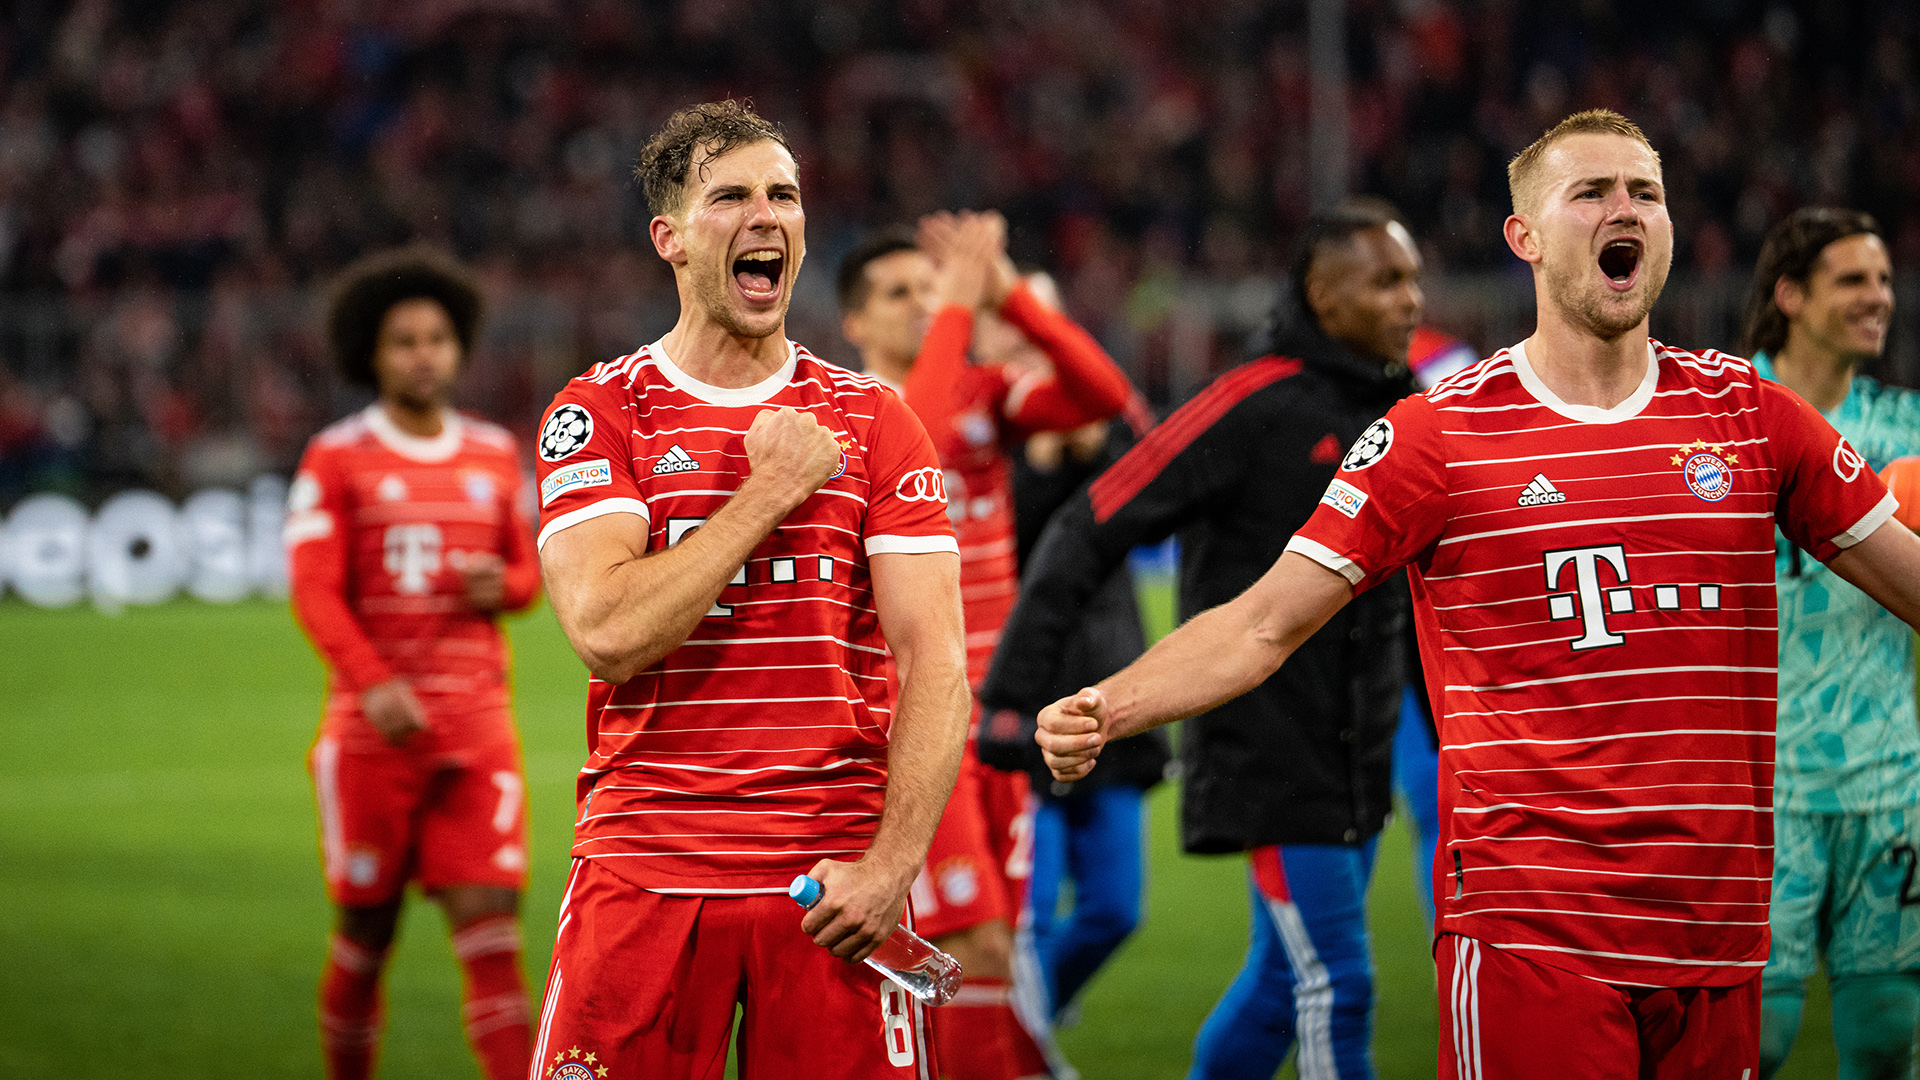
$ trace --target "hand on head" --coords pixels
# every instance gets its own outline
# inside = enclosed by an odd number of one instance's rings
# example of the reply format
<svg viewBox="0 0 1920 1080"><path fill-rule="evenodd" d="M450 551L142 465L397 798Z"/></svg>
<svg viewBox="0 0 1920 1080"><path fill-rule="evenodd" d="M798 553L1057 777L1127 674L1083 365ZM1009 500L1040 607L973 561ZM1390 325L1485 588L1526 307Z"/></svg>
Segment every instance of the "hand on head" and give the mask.
<svg viewBox="0 0 1920 1080"><path fill-rule="evenodd" d="M1044 758L1055 779L1064 782L1073 782L1085 777L1092 769L1107 735L1107 704L1098 688L1086 688L1043 709L1039 715L1035 739L1042 749Z"/></svg>

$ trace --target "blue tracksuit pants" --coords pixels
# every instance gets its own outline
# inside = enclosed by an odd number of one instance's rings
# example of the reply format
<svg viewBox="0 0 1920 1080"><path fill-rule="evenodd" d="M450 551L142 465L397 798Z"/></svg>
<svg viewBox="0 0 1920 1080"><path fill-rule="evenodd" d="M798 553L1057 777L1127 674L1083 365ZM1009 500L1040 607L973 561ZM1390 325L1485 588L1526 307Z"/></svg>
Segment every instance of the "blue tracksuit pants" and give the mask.
<svg viewBox="0 0 1920 1080"><path fill-rule="evenodd" d="M1144 890L1143 791L1137 787L1116 782L1063 800L1041 800L1035 819L1031 879L1031 930L1054 1014L1066 1006L1139 922ZM1056 911L1064 881L1072 881L1072 908L1063 916Z"/></svg>
<svg viewBox="0 0 1920 1080"><path fill-rule="evenodd" d="M1288 845L1253 849L1249 854L1250 893L1252 901L1251 940L1242 968L1202 1026L1196 1038L1189 1080L1271 1080L1296 1040L1300 1046L1297 1064L1300 1080L1371 1080L1372 969L1364 906L1376 845L1373 839L1362 845Z"/></svg>

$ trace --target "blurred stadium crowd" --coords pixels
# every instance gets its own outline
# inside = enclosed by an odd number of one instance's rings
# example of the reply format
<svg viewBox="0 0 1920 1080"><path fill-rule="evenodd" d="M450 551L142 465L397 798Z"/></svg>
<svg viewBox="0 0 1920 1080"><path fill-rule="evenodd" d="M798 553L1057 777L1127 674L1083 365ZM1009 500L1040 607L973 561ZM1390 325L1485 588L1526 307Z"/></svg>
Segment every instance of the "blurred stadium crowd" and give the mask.
<svg viewBox="0 0 1920 1080"><path fill-rule="evenodd" d="M1288 244L1307 213L1309 81L1304 0L682 0L633 4L622 0L15 0L0 18L0 507L31 490L62 489L90 499L133 484L177 494L290 467L307 435L353 403L327 369L317 333L317 294L331 272L367 248L417 238L444 244L479 266L494 318L464 387L465 404L528 433L555 386L590 362L629 351L671 325L672 279L646 246L646 211L628 171L641 141L678 104L743 95L789 128L803 168L814 270L803 276L791 332L828 356L848 362L825 272L866 228L945 207L996 206L1011 220L1016 256L1056 273L1068 305L1161 404L1186 396L1234 358L1276 294ZM1898 268L1920 267L1920 16L1910 4L1629 0L1543 5L1510 0L1349 0L1350 187L1390 198L1408 215L1434 273L1432 318L1488 349L1527 332L1531 291L1499 241L1507 157L1572 108L1607 105L1636 118L1662 150L1679 237L1676 274L1710 308L1673 335L1688 345L1732 345L1732 312L1766 227L1809 202L1858 206L1881 218ZM1908 301L1894 352L1916 349ZM1912 382L1920 365L1896 357L1892 375Z"/></svg>

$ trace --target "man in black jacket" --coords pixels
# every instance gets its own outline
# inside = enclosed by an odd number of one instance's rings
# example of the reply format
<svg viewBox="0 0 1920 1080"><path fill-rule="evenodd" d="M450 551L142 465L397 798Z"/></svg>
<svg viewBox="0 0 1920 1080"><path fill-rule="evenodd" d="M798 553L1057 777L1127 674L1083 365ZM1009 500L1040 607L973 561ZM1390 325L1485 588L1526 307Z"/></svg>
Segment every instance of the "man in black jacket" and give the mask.
<svg viewBox="0 0 1920 1080"><path fill-rule="evenodd" d="M1316 507L1348 447L1397 400L1415 391L1405 361L1421 309L1418 256L1406 229L1376 200L1351 200L1310 222L1294 264L1293 286L1266 354L1227 373L1170 418L1056 514L1026 570L1022 593L980 695L987 706L1035 712L1055 698L1055 665L1087 599L1133 546L1181 532L1180 606L1183 619L1232 598L1258 579ZM1391 750L1406 672L1408 594L1404 586L1372 590L1345 608L1299 649L1292 662L1251 693L1188 722L1181 738L1183 843L1189 853L1247 852L1254 913L1252 940L1244 967L1197 1036L1190 1078L1272 1077L1297 1036L1303 1075L1370 1078L1371 972L1363 908L1376 840L1391 806Z"/></svg>

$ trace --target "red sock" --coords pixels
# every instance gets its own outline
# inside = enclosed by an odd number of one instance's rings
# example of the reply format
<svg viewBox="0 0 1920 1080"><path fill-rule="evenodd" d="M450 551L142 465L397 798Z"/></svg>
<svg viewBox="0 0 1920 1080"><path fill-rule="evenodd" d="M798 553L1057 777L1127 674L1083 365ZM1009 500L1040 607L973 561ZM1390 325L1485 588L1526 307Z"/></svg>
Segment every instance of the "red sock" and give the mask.
<svg viewBox="0 0 1920 1080"><path fill-rule="evenodd" d="M452 935L453 948L463 969L463 1016L467 1038L488 1080L524 1080L529 1071L531 1055L530 1012L519 960L521 943L517 921L511 914L488 915L467 923Z"/></svg>
<svg viewBox="0 0 1920 1080"><path fill-rule="evenodd" d="M322 1047L327 1076L332 1080L366 1080L372 1073L381 1030L380 976L385 957L384 951L375 951L335 934L329 940L329 955L319 989L319 1009Z"/></svg>
<svg viewBox="0 0 1920 1080"><path fill-rule="evenodd" d="M1015 1080L1020 1076L1013 1034L1018 1025L1009 1006L1007 981L999 979L965 977L956 997L946 1005L928 1011L933 1021L940 1072L943 1080Z"/></svg>

